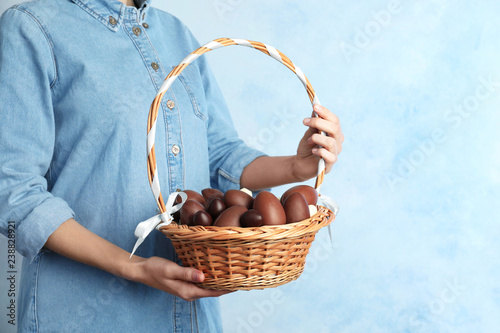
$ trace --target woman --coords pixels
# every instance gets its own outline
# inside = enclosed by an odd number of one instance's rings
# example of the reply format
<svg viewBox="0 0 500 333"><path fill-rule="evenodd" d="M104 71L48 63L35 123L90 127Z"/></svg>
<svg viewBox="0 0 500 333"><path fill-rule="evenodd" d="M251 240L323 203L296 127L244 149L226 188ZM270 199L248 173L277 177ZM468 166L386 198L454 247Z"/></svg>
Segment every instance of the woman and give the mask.
<svg viewBox="0 0 500 333"><path fill-rule="evenodd" d="M16 223L16 249L25 257L19 298L18 329L24 332L112 332L145 331L220 332L221 326L217 297L226 292L199 289L192 283L203 281L204 275L196 269L181 267L169 241L159 233L152 233L129 261L130 252L135 242L133 232L138 222L154 216L156 209L146 175L145 129L148 110L158 88L172 67L199 45L186 27L173 16L150 7L150 0L123 1L109 0L40 0L15 6L4 13L0 21L0 143L0 229L6 235L9 220ZM314 108L321 118L307 118L304 122L308 127L295 156L269 157L244 145L238 138L221 94L205 61L202 57L187 68L165 96L160 112L156 140L157 161L164 192L186 189L200 190L209 186L225 190L243 187L256 190L308 179L315 176L319 157L324 157L328 172L336 161L343 139L337 117L323 107ZM318 129L328 133L328 137L317 134Z"/></svg>

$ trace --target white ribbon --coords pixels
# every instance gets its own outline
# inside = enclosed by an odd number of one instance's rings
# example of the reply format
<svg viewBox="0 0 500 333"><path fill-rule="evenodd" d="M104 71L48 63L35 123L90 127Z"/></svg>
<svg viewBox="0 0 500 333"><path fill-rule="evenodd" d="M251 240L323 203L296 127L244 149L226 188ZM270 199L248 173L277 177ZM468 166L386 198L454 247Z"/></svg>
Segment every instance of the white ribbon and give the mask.
<svg viewBox="0 0 500 333"><path fill-rule="evenodd" d="M324 195L320 195L318 199L318 205L325 207L329 209L333 212L336 217L340 208L338 204L329 197Z"/></svg>
<svg viewBox="0 0 500 333"><path fill-rule="evenodd" d="M338 213L340 208L338 204L329 197L327 196L321 195L318 199L318 205L325 207L329 209L333 212L336 217ZM328 225L328 229L329 237L332 245L333 247L333 242L331 230L331 225L332 224Z"/></svg>
<svg viewBox="0 0 500 333"><path fill-rule="evenodd" d="M182 206L187 199L186 193L182 192L175 192L170 194L166 204L166 211L163 213L152 217L145 221L139 223L136 228L134 234L136 238L138 238L132 251L130 257L131 258L137 249L143 242L150 232L155 229L159 230L160 227L168 225L172 223L173 219L172 214L180 210ZM181 203L174 205L176 199L178 195L181 199Z"/></svg>

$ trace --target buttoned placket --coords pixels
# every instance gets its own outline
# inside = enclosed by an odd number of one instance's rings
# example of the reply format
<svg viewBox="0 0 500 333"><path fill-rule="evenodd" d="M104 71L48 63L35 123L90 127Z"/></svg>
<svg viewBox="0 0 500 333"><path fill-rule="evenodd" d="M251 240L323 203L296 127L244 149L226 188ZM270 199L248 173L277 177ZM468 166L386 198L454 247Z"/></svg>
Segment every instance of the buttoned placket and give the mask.
<svg viewBox="0 0 500 333"><path fill-rule="evenodd" d="M179 188L184 189L184 178L183 153L181 137L181 127L179 113L179 109L175 102L175 97L171 88L165 95L162 101L161 106L166 132L165 138L166 142L166 154L169 179L168 177L169 192L171 193ZM127 7L124 14L123 27L137 48L151 76L156 92L168 74L165 69L158 56L152 43L147 34L147 29L152 29L147 22L147 16L144 10L138 10L134 8ZM174 332L191 332L192 327L192 323L191 319L192 313L190 304L181 300L181 299L175 296L174 311ZM180 264L180 259L176 256L176 261ZM159 122L157 130L161 130ZM165 170L162 175L166 176Z"/></svg>
<svg viewBox="0 0 500 333"><path fill-rule="evenodd" d="M173 192L178 188L184 189L183 164L183 153L181 137L181 129L180 118L178 114L179 109L175 104L175 98L171 88L165 95L162 101L161 106L163 113L166 130L166 155L168 167L169 181L169 193ZM127 7L124 17L124 28L137 47L152 78L156 90L158 90L168 73L161 62L157 53L148 36L147 30L151 28L147 22L147 15L143 10Z"/></svg>

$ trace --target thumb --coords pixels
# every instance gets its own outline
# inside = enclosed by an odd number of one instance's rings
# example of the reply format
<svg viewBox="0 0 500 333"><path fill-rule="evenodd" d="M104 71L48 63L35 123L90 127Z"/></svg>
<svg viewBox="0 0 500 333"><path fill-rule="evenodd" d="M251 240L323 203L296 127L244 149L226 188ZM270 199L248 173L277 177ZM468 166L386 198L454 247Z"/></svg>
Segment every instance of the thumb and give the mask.
<svg viewBox="0 0 500 333"><path fill-rule="evenodd" d="M204 274L200 271L194 268L190 268L179 266L179 268L174 274L174 278L182 280L189 282L198 283L203 282L204 278Z"/></svg>
<svg viewBox="0 0 500 333"><path fill-rule="evenodd" d="M312 127L308 127L304 134L302 138L303 141L308 141L306 140L314 134L319 132L318 131L317 129Z"/></svg>

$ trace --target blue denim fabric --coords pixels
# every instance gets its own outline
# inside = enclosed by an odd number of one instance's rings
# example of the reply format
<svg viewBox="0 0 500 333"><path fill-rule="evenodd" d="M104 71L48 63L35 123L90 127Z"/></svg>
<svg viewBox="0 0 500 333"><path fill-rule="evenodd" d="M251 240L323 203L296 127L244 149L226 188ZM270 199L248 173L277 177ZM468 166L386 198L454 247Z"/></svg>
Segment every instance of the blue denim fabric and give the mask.
<svg viewBox="0 0 500 333"><path fill-rule="evenodd" d="M16 248L25 257L21 282L19 330L25 332L220 332L221 327L218 299L205 299L190 303L168 294L73 261L42 248L48 237L63 222L73 217L88 229L129 252L135 243L134 232L137 223L156 214L156 205L148 183L147 170L146 134L148 110L158 88L172 67L199 45L186 27L173 16L151 7L149 1L135 1L139 8L127 7L115 0L39 0L15 6L5 12L0 21L0 232L7 233L7 221L16 221ZM160 181L164 197L177 189L200 190L210 186L224 190L238 187L242 169L262 153L249 148L238 138L222 96L205 60L201 58L187 68L166 94L160 110L156 142L157 159ZM137 255L145 257L157 255L179 262L169 241L160 232L153 232L139 248ZM177 155L171 151L174 144L181 148ZM172 109L167 107L168 99L176 104Z"/></svg>

